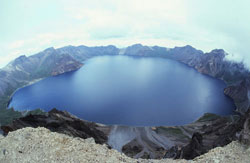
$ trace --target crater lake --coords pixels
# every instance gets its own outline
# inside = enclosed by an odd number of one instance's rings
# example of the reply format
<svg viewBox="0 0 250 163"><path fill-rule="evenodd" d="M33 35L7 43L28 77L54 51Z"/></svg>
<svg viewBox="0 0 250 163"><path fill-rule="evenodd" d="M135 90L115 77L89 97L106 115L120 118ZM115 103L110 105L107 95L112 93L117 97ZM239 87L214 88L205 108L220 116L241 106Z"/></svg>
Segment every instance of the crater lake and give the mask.
<svg viewBox="0 0 250 163"><path fill-rule="evenodd" d="M56 108L60 110L65 110L83 119L105 124L114 124L134 126L140 126L181 125L195 121L205 113L213 113L221 115L227 115L232 114L235 108L233 101L228 97L224 95L223 91L226 86L224 82L206 75L200 73L186 65L173 60L160 58L133 57L118 55L120 56L100 56L87 60L82 68L76 71L67 73L57 76L49 77L36 83L17 90L12 97L9 107L20 111L40 108L46 111Z"/></svg>

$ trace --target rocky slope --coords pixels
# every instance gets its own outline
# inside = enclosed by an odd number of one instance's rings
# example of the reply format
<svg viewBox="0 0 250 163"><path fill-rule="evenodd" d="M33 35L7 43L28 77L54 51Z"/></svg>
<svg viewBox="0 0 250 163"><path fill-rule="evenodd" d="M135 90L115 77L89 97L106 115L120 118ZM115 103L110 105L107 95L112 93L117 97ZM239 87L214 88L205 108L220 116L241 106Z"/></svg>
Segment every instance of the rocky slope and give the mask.
<svg viewBox="0 0 250 163"><path fill-rule="evenodd" d="M60 111L53 109L46 115L28 115L24 117L14 120L11 124L4 126L0 126L5 135L12 131L27 127L44 127L54 132L62 133L70 136L84 138L94 138L95 142L101 144L107 144L118 151L123 152L132 157L140 157L159 158L163 158L165 153L165 149L170 148L173 144L168 141L168 137L162 136L164 135L159 135L149 127L139 127L117 126L108 126L94 123L79 119L73 116L65 111ZM134 149L130 150L131 146L133 148L135 145L135 148L140 147L142 148L142 151L134 151Z"/></svg>
<svg viewBox="0 0 250 163"><path fill-rule="evenodd" d="M51 132L44 128L25 128L9 133L7 137L0 136L0 162L9 163L13 163L17 162L22 163L26 162L47 163L54 162L67 163L71 162L73 163L77 162L81 163L89 162L93 163L100 162L111 162L109 163L118 162L143 163L153 163L164 162L168 163L175 162L181 163L192 162L201 163L205 162L218 163L218 162L225 163L233 163L235 162L244 163L249 161L250 151L249 146L245 146L237 142L233 142L225 147L222 148L220 147L212 150L206 154L192 160L176 160L168 159L156 160L134 159L128 157L123 154L116 151L108 149L106 145L102 145L96 144L92 138L84 139L79 138L75 138L62 134Z"/></svg>
<svg viewBox="0 0 250 163"><path fill-rule="evenodd" d="M184 126L168 127L163 126L161 127L140 127L118 126L107 126L82 120L64 111L60 111L53 109L46 115L30 115L14 120L11 124L1 127L5 135L12 131L27 127L45 127L51 131L65 134L70 136L84 138L84 139L92 137L96 143L102 144L106 144L115 149L126 154L128 156L135 158L159 159L166 158L171 158L178 159L176 158L192 159L207 152L212 149L219 146L224 146L235 140L240 140L246 142L250 139L248 128L249 128L250 111L243 117L236 116L226 117L221 117L216 115L210 114L205 115L195 122Z"/></svg>
<svg viewBox="0 0 250 163"><path fill-rule="evenodd" d="M5 109L11 94L18 88L28 84L32 81L50 76L55 75L61 74L67 72L80 68L83 65L68 54L64 53L59 53L53 48L49 48L39 53L29 57L23 56L25 55L19 57L7 65L7 66L0 70L0 109Z"/></svg>
<svg viewBox="0 0 250 163"><path fill-rule="evenodd" d="M236 84L231 85L224 89L224 94L230 97L234 100L235 105L236 105L238 110L242 111L247 110L244 108L248 108L250 105L250 79L249 77L244 79L243 80Z"/></svg>
<svg viewBox="0 0 250 163"><path fill-rule="evenodd" d="M55 109L53 109L46 115L33 115L31 114L21 118L14 120L10 125L6 126L1 126L2 131L3 129L4 135L6 135L10 132L19 129L27 127L45 127L54 132L56 132L66 134L70 136L84 138L84 139L92 137L96 142L97 143L101 144L106 143L108 138L107 136L109 131L109 127L104 126L82 120L79 119L75 117L67 112L59 111Z"/></svg>
<svg viewBox="0 0 250 163"><path fill-rule="evenodd" d="M104 55L116 55L119 53L119 49L111 45L109 46L90 47L84 46L80 46L76 47L72 46L68 46L61 48L56 49L52 48L49 48L41 52L31 56L27 57L24 55L19 57L8 64L7 66L0 70L0 126L7 123L11 122L14 118L23 116L19 113L12 110L6 110L8 104L11 99L12 93L19 88L29 84L40 79L52 76L79 69L83 64L85 60L95 56Z"/></svg>

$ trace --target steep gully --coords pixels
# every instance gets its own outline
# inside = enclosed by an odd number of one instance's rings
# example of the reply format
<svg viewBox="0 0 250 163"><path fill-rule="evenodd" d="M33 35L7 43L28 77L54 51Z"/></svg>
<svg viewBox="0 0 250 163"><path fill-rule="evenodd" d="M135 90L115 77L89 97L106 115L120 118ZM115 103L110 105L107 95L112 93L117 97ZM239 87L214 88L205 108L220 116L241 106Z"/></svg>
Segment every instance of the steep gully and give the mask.
<svg viewBox="0 0 250 163"><path fill-rule="evenodd" d="M119 126L105 126L93 123L87 123L84 129L80 127L83 123L76 125L75 120L69 120L74 122L64 124L68 117L59 121L57 120L48 120L55 114L60 115L64 113L52 111L45 115L31 115L15 120L12 124L1 127L5 133L16 129L28 126L43 126L55 131L71 135L85 138L89 136L94 137L97 143L102 143L106 142L111 146L131 157L154 158L161 158L166 157L191 159L217 146L223 146L240 137L236 137L244 127L244 123L248 114L245 114L249 107L249 72L242 63L236 63L225 60L226 53L222 50L214 50L209 53L204 53L190 46L178 47L171 49L156 46L152 47L144 46L137 44L120 50L113 46L101 47L89 47L81 46L77 47L69 46L58 49L50 48L33 56L29 57L22 56L11 63L5 68L0 71L3 77L0 82L0 94L2 98L8 90L15 90L20 85L20 81L27 81L42 77L59 74L79 68L86 59L99 55L124 55L150 57L160 57L173 59L184 63L196 69L200 72L225 81L228 85L224 93L233 99L236 105L238 111L242 114L241 116L221 117L210 114L205 115L195 122L184 126L170 127L144 127L146 128ZM90 132L106 136L102 141ZM17 76L19 72L26 74L27 78ZM40 65L32 69L33 64ZM80 130L84 135L78 134ZM27 76L34 76L32 79ZM97 125L94 127L89 124ZM50 61L52 56L53 62ZM6 82L8 86L6 90ZM78 130L71 130L72 128Z"/></svg>

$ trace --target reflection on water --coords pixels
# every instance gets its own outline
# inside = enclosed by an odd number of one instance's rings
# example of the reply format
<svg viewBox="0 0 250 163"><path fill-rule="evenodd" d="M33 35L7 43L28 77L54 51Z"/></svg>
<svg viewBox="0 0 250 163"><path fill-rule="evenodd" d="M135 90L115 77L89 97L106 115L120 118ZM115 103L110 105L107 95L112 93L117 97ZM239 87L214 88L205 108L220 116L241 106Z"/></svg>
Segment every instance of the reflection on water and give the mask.
<svg viewBox="0 0 250 163"><path fill-rule="evenodd" d="M189 123L195 120L206 112L215 113L223 115L227 114L231 114L234 108L233 102L222 93L226 85L221 81L199 73L195 70L185 65L169 59L153 58L136 58L125 56L103 56L89 59L80 70L54 77L50 77L37 83L19 90L15 93L9 106L19 110L23 110L41 108L47 111L54 107L62 110L66 110L79 117L88 120L108 124L119 124L137 126L179 125Z"/></svg>

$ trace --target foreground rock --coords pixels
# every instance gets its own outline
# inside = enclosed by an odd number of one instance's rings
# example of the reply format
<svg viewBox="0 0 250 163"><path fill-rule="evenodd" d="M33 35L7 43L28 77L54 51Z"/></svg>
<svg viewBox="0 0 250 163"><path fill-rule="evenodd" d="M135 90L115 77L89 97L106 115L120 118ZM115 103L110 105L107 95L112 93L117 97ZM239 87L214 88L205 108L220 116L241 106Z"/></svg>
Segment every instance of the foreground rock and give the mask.
<svg viewBox="0 0 250 163"><path fill-rule="evenodd" d="M246 146L242 144L237 141L235 141L231 143L224 147L218 147L214 149L213 149L207 153L198 157L193 160L194 162L198 162L205 163L203 162L210 163L245 163L249 162L250 158L250 150L249 146Z"/></svg>
<svg viewBox="0 0 250 163"><path fill-rule="evenodd" d="M28 127L45 127L52 131L56 132L61 133L75 137L78 137L86 139L91 137L94 138L95 142L98 143L102 144L107 142L107 136L109 128L105 126L98 125L98 124L81 120L71 115L67 112L59 111L55 109L53 109L46 115L29 115L13 121L10 125L1 127L4 132L5 135L12 131L23 128Z"/></svg>
<svg viewBox="0 0 250 163"><path fill-rule="evenodd" d="M117 150L126 154L127 156L135 158L159 159L163 158L164 154L165 154L166 150L173 146L177 142L173 142L169 140L168 136L164 135L157 134L151 127L142 127L122 126L114 126L111 131L109 135L109 139L108 144L113 148Z"/></svg>
<svg viewBox="0 0 250 163"><path fill-rule="evenodd" d="M0 137L0 162L9 163L22 163L26 162L35 163L49 163L54 162L67 163L85 163L89 162L93 163L100 162L100 163L107 162L112 163L116 162L143 163L154 163L164 162L168 163L175 162L181 163L192 162L197 162L201 163L206 162L214 162L231 163L235 162L244 163L249 161L250 155L250 148L242 145L237 142L233 142L225 147L223 148L219 147L212 150L208 153L193 160L188 161L186 160L173 160L169 159L157 160L135 159L130 158L121 153L111 149L108 149L106 145L96 144L92 138L84 139L79 138L75 138L62 134L51 132L50 130L43 128L28 128L21 129L13 132L10 132L7 137Z"/></svg>
<svg viewBox="0 0 250 163"><path fill-rule="evenodd" d="M238 139L237 135L241 132L240 137L242 141L247 142L250 140L249 131L249 124L243 122L249 122L250 116L248 112L244 117L236 116L223 117L212 114L206 114L195 122L184 126L169 127L165 126L159 127L140 127L118 126L107 126L82 120L64 111L60 111L53 109L45 115L30 115L14 120L11 124L1 127L5 135L12 131L27 127L44 127L54 132L62 133L70 136L84 138L84 139L93 137L96 143L103 144L107 144L120 152L124 153L128 156L134 158L140 158L155 159L170 158L176 159L180 158L187 159L192 159L203 154L216 147L226 145L233 141Z"/></svg>
<svg viewBox="0 0 250 163"><path fill-rule="evenodd" d="M11 124L1 127L5 135L12 131L23 128L28 127L44 127L52 131L69 135L74 137L87 138L93 137L96 143L103 144L105 143L109 145L113 148L131 157L140 158L163 158L166 150L167 149L174 145L166 136L162 135L158 135L152 128L148 127L140 127L118 126L107 126L91 122L85 121L73 116L65 111L60 111L53 109L45 115L28 115L24 117L14 120ZM141 150L136 150L137 148L141 148Z"/></svg>
<svg viewBox="0 0 250 163"><path fill-rule="evenodd" d="M17 163L29 162L33 163L44 162L48 163L52 162L65 163L63 162L71 163L80 162L84 163L89 162L93 163L100 162L108 162L112 163L125 162L151 162L153 161L148 160L136 160L132 159L117 151L108 149L106 145L102 145L96 144L92 138L87 139L75 138L67 136L67 135L50 132L48 129L42 128L26 128L11 132L10 132L6 138L0 138L0 162L9 163ZM159 160L154 162L160 162ZM187 162L183 160L182 162Z"/></svg>

